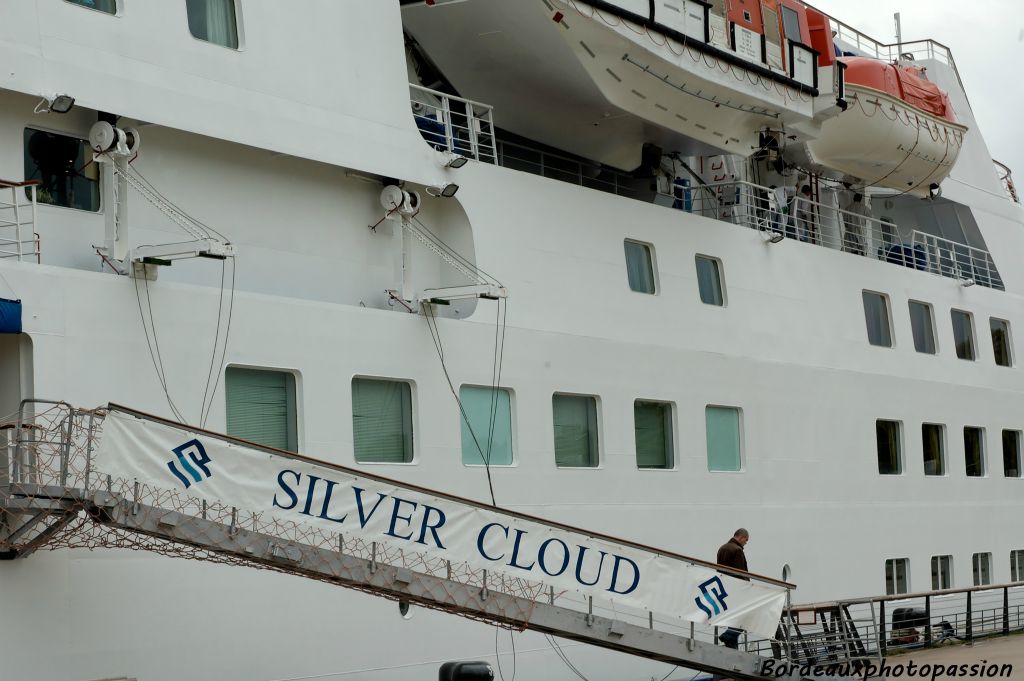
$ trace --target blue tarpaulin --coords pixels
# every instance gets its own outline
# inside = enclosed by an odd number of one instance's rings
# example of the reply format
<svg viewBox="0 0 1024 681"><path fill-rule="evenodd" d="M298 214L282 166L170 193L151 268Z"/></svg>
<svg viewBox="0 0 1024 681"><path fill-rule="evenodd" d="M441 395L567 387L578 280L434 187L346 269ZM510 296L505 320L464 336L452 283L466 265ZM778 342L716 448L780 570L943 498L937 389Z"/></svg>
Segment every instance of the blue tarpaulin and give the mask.
<svg viewBox="0 0 1024 681"><path fill-rule="evenodd" d="M22 304L20 300L12 300L0 298L0 333L6 333L17 334L22 332Z"/></svg>

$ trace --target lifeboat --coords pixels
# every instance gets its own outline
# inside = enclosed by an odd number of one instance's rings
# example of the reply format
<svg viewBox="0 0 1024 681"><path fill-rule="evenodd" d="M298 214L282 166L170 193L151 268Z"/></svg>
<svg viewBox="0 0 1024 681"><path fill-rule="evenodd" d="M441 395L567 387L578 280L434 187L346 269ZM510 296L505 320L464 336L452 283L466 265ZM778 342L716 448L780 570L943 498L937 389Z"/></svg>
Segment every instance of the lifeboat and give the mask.
<svg viewBox="0 0 1024 681"><path fill-rule="evenodd" d="M948 95L925 77L923 69L913 66L891 64L868 58L844 56L847 110L823 123L820 135L806 144L810 161L823 169L832 169L869 186L880 186L923 197L929 195L929 188L942 182L949 174L959 154L967 127L957 122Z"/></svg>

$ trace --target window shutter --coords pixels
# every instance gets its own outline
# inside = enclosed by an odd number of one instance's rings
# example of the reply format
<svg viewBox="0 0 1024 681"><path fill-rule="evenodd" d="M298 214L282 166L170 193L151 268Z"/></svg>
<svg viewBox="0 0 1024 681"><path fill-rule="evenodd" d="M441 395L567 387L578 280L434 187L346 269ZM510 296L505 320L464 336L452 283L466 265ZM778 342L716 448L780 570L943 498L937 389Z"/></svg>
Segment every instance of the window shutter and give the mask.
<svg viewBox="0 0 1024 681"><path fill-rule="evenodd" d="M294 376L285 372L230 367L226 370L225 383L227 410L227 431L229 435L267 446L292 451L297 449Z"/></svg>

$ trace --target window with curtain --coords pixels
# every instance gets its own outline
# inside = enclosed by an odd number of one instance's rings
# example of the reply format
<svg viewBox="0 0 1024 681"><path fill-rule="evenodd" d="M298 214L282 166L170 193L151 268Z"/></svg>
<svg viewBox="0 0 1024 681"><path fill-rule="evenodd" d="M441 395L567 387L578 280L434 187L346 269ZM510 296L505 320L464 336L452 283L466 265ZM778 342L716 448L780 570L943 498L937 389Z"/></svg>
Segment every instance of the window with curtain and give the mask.
<svg viewBox="0 0 1024 681"><path fill-rule="evenodd" d="M876 436L879 473L885 475L898 475L902 473L900 432L901 428L899 421L883 420L876 420Z"/></svg>
<svg viewBox="0 0 1024 681"><path fill-rule="evenodd" d="M195 38L234 49L239 47L235 0L186 0L186 6L189 30Z"/></svg>
<svg viewBox="0 0 1024 681"><path fill-rule="evenodd" d="M1004 473L1004 477L1021 477L1021 432L1012 430L1002 430L1002 442Z"/></svg>
<svg viewBox="0 0 1024 681"><path fill-rule="evenodd" d="M627 272L629 286L632 291L649 294L654 294L656 289L652 253L649 245L625 239L624 243Z"/></svg>
<svg viewBox="0 0 1024 681"><path fill-rule="evenodd" d="M899 558L897 559L886 559L885 565L886 595L904 594L909 592L908 575L908 558Z"/></svg>
<svg viewBox="0 0 1024 681"><path fill-rule="evenodd" d="M937 424L922 424L923 459L925 475L945 476L944 447L944 426Z"/></svg>
<svg viewBox="0 0 1024 681"><path fill-rule="evenodd" d="M362 378L354 378L352 382L352 406L354 453L355 460L360 463L411 463L413 459L412 393L410 384L405 382Z"/></svg>
<svg viewBox="0 0 1024 681"><path fill-rule="evenodd" d="M116 0L66 0L71 3L110 14L116 14L117 10L117 4Z"/></svg>
<svg viewBox="0 0 1024 681"><path fill-rule="evenodd" d="M477 386L462 386L458 392L465 418L460 413L462 461L464 465L479 465L505 466L513 464L513 452L511 410L511 393L508 389Z"/></svg>
<svg viewBox="0 0 1024 681"><path fill-rule="evenodd" d="M1010 367L1012 362L1009 327L1009 322L1000 319L990 318L990 325L995 361L998 366Z"/></svg>
<svg viewBox="0 0 1024 681"><path fill-rule="evenodd" d="M991 553L975 553L972 558L973 566L973 584L976 586L982 586L991 584Z"/></svg>
<svg viewBox="0 0 1024 681"><path fill-rule="evenodd" d="M964 434L965 460L966 475L969 477L984 477L985 473L984 458L984 429L976 427L964 427Z"/></svg>
<svg viewBox="0 0 1024 681"><path fill-rule="evenodd" d="M94 212L100 211L100 191L99 164L91 163L92 154L87 141L76 137L25 128L23 137L24 147L24 176L27 181L36 180L40 182L36 189L38 203ZM30 188L26 188L26 195L30 195Z"/></svg>
<svg viewBox="0 0 1024 681"><path fill-rule="evenodd" d="M234 367L227 367L225 374L225 389L227 413L227 434L266 446L295 452L298 448L297 432L296 387L294 375L288 372Z"/></svg>
<svg viewBox="0 0 1024 681"><path fill-rule="evenodd" d="M934 324L931 304L915 301L909 301L910 318L914 342L915 350L920 353L936 354L936 347L934 333Z"/></svg>
<svg viewBox="0 0 1024 681"><path fill-rule="evenodd" d="M973 361L975 358L974 337L972 319L970 314L964 311L953 309L951 313L952 326L957 357L961 359Z"/></svg>
<svg viewBox="0 0 1024 681"><path fill-rule="evenodd" d="M700 297L702 302L709 305L724 306L724 301L720 265L719 260L698 254L695 259Z"/></svg>
<svg viewBox="0 0 1024 681"><path fill-rule="evenodd" d="M892 347L892 342L887 300L884 295L863 290L862 294L868 338L871 345L885 347Z"/></svg>
<svg viewBox="0 0 1024 681"><path fill-rule="evenodd" d="M637 466L642 469L669 469L673 467L672 407L669 403L655 402L636 400L634 404L635 439Z"/></svg>
<svg viewBox="0 0 1024 681"><path fill-rule="evenodd" d="M713 471L728 471L735 472L741 470L740 410L736 408L716 406L706 406L706 430L708 470Z"/></svg>
<svg viewBox="0 0 1024 681"><path fill-rule="evenodd" d="M932 556L931 561L932 589L937 590L948 589L952 588L952 555L943 555L941 556Z"/></svg>
<svg viewBox="0 0 1024 681"><path fill-rule="evenodd" d="M561 467L574 467L578 468L597 467L599 463L597 407L596 397L555 394L552 400L556 466Z"/></svg>
<svg viewBox="0 0 1024 681"><path fill-rule="evenodd" d="M1012 550L1010 553L1010 577L1011 581L1018 582L1024 581L1024 550Z"/></svg>

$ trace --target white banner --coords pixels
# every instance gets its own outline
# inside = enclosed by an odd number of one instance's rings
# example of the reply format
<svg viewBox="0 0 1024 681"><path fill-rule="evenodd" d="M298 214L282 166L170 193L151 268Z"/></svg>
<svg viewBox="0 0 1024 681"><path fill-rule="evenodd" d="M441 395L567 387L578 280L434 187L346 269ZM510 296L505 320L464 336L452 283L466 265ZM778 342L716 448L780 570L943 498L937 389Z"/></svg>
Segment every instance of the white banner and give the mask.
<svg viewBox="0 0 1024 681"><path fill-rule="evenodd" d="M550 585L559 590L573 590L606 602L610 601L700 623L740 628L762 637L774 637L786 598L785 588L774 583L735 578L704 566L513 514L440 495L436 495L326 464L318 465L111 409L106 417L94 465L98 472L163 488L175 488L197 498L327 530L428 554L445 560Z"/></svg>

